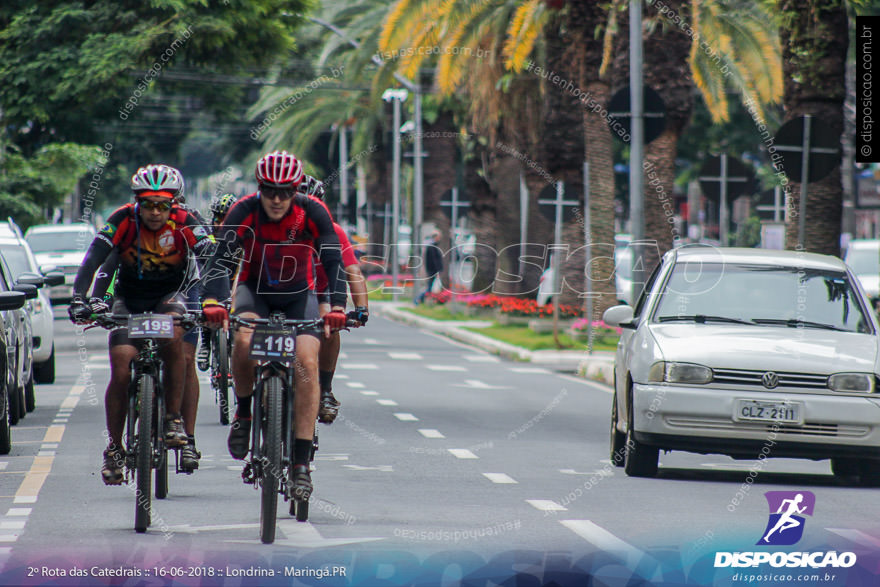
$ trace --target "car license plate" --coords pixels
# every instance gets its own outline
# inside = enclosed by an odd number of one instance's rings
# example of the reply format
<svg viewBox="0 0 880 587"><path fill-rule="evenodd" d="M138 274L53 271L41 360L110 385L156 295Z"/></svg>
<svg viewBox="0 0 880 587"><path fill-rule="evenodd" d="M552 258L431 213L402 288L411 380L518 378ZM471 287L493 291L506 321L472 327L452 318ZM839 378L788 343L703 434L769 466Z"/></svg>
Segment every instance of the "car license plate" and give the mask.
<svg viewBox="0 0 880 587"><path fill-rule="evenodd" d="M295 358L295 349L296 331L288 327L280 326L257 325L252 338L250 358L257 360L264 360L291 363Z"/></svg>
<svg viewBox="0 0 880 587"><path fill-rule="evenodd" d="M128 337L133 339L150 338L174 338L174 325L172 316L165 314L135 314L128 317Z"/></svg>
<svg viewBox="0 0 880 587"><path fill-rule="evenodd" d="M801 423L801 415L800 405L796 403L786 402L777 402L750 400L738 400L735 405L734 416L734 420L761 421L779 422L790 423Z"/></svg>

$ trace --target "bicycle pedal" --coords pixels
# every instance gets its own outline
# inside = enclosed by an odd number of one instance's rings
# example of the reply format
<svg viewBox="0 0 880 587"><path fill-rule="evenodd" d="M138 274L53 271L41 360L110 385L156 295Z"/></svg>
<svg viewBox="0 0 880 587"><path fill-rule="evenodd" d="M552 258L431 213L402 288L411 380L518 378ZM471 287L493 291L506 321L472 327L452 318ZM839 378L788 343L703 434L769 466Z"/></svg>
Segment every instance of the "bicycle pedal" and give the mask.
<svg viewBox="0 0 880 587"><path fill-rule="evenodd" d="M250 462L247 462L243 468L241 475L244 483L252 485L256 483L256 478L253 467Z"/></svg>

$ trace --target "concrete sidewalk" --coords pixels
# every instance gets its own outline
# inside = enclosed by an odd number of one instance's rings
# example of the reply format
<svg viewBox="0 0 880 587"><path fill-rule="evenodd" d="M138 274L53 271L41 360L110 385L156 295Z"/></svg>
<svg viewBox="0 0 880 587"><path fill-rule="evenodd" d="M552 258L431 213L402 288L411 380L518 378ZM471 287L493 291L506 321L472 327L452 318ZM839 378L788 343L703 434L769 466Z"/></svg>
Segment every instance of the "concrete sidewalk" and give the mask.
<svg viewBox="0 0 880 587"><path fill-rule="evenodd" d="M371 308L376 314L384 316L396 321L435 332L451 339L471 345L493 354L512 360L529 362L559 371L574 372L585 378L611 385L613 380L614 353L610 351L595 351L591 354L585 351L568 351L546 350L533 351L506 343L465 329L491 326L492 322L479 320L467 321L439 321L416 315L401 308L413 306L407 303L381 302L371 302Z"/></svg>

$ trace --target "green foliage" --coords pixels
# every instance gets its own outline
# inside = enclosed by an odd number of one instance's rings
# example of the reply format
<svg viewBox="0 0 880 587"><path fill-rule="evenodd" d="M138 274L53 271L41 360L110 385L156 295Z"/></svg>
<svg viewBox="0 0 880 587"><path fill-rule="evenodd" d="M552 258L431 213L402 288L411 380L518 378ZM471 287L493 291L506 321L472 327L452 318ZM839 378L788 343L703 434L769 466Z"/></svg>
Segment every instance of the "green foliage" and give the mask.
<svg viewBox="0 0 880 587"><path fill-rule="evenodd" d="M10 193L0 190L0 217L4 222L7 217L12 217L23 231L32 225L45 222L45 218L40 208L35 204L27 199L15 194Z"/></svg>
<svg viewBox="0 0 880 587"><path fill-rule="evenodd" d="M740 247L757 247L761 241L761 222L759 218L755 216L750 216L746 221L738 224L735 240L735 246Z"/></svg>

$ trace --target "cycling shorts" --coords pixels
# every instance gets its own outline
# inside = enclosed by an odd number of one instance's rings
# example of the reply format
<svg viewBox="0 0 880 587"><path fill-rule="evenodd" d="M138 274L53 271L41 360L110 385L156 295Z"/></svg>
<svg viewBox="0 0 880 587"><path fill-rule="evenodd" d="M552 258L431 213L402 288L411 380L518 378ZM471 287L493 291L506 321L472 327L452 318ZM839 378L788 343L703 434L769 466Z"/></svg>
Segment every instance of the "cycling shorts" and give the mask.
<svg viewBox="0 0 880 587"><path fill-rule="evenodd" d="M232 304L232 314L254 313L263 318L268 318L271 312L282 311L287 319L319 319L318 302L315 293L309 290L294 292L277 292L257 293L257 286L250 283L238 282ZM312 329L300 329L297 334L304 335L310 335L320 339L323 331L319 328Z"/></svg>
<svg viewBox="0 0 880 587"><path fill-rule="evenodd" d="M112 313L116 315L137 314L150 312L159 313L175 313L183 316L186 312L184 293L173 293L159 298L147 299L124 299L117 297L114 301L112 307ZM127 345L136 346L139 339L129 339L127 327L123 326L112 330L109 335L109 346Z"/></svg>

